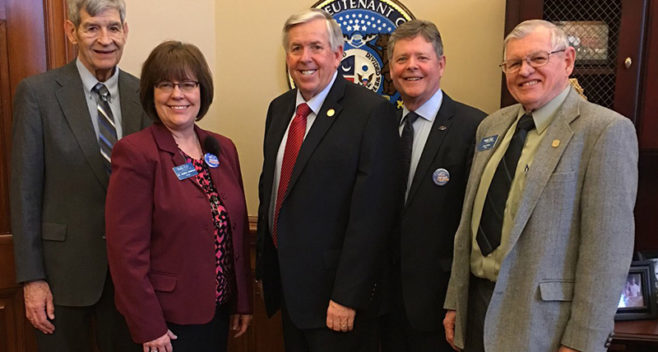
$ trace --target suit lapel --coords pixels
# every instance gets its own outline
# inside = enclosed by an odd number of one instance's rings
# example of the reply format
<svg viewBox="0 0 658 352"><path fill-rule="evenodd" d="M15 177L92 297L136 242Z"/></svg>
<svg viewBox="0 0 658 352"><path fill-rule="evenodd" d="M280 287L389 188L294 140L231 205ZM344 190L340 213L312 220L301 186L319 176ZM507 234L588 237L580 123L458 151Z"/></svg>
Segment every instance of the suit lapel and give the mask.
<svg viewBox="0 0 658 352"><path fill-rule="evenodd" d="M167 152L171 155L173 166L179 166L185 164L186 161L184 155L180 151L170 131L162 124L158 123L153 125L152 133L159 149L163 151ZM201 187L195 181L194 177L189 177L180 182L188 182L192 184L201 191ZM195 126L195 133L199 128ZM200 134L198 138L203 138ZM202 144L203 139L200 139Z"/></svg>
<svg viewBox="0 0 658 352"><path fill-rule="evenodd" d="M122 120L121 123L123 132L123 136L139 131L142 128L141 123L142 119L140 117L144 114L139 99L139 87L131 80L130 80L125 72L121 71L119 73L119 90Z"/></svg>
<svg viewBox="0 0 658 352"><path fill-rule="evenodd" d="M266 205L267 215L271 211L270 206L272 193L273 181L275 176L277 153L295 108L296 90L292 90L287 93L278 109L269 112L267 129L264 144L264 161L261 184L264 186L262 194L263 196L261 203ZM272 110L276 107L272 105Z"/></svg>
<svg viewBox="0 0 658 352"><path fill-rule="evenodd" d="M336 119L338 119L343 108L338 102L343 98L346 82L342 77L338 76L335 81L320 109L311 128L303 142L296 161L288 186L286 197L294 186L296 182L310 158L313 152ZM329 117L326 112L330 109L334 109L334 115Z"/></svg>
<svg viewBox="0 0 658 352"><path fill-rule="evenodd" d="M455 108L454 103L451 98L444 93L441 106L433 123L425 145L417 166L409 192L406 203L409 204L418 190L422 182L423 178L428 176L427 173L439 150L445 138L450 131L450 127L452 123L455 112Z"/></svg>
<svg viewBox="0 0 658 352"><path fill-rule="evenodd" d="M218 157L219 163L219 167L208 167L212 181L218 193L220 193L220 185L228 185L232 183L231 177L228 173L229 169L228 160L224 151L220 149ZM203 145L206 138L211 136L208 132L196 126L195 125L195 130L202 144ZM224 205L231 204L226 198L233 194L230 192L221 192L220 196ZM196 182L193 183L198 186Z"/></svg>
<svg viewBox="0 0 658 352"><path fill-rule="evenodd" d="M546 133L539 146L532 162L532 166L528 172L526 182L514 222L514 226L511 230L507 251L513 248L533 211L542 193L573 135L573 131L570 126L571 122L575 120L579 115L579 102L582 100L572 88L563 104L559 109L553 121L549 126ZM559 140L560 142L556 148L551 145L554 140Z"/></svg>
<svg viewBox="0 0 658 352"><path fill-rule="evenodd" d="M106 188L109 180L109 176L106 171L100 153L100 148L98 143L90 116L82 82L76 67L75 60L64 67L60 76L55 79L61 87L55 92L55 94L61 109L80 147L85 158L101 184Z"/></svg>
<svg viewBox="0 0 658 352"><path fill-rule="evenodd" d="M482 123L483 124L489 121L493 121L490 127L478 134L478 139L474 142L476 143L474 157L471 172L469 176L469 180L480 180L485 168L494 152L498 149L507 131L516 118L519 108L518 104L501 111L501 117L492 116L485 119ZM497 136L496 142L492 148L485 150L479 150L478 148L483 138ZM473 196L479 187L479 182L476 182L476 187L472 190Z"/></svg>

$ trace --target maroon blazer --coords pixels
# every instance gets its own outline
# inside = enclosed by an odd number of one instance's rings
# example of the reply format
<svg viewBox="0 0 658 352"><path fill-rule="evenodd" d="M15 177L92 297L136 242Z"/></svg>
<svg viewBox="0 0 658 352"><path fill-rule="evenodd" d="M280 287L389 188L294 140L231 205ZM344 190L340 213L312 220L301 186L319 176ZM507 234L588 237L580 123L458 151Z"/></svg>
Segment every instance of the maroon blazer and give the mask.
<svg viewBox="0 0 658 352"><path fill-rule="evenodd" d="M184 163L184 158L169 131L159 123L124 138L114 145L112 156L112 175L109 183L106 206L106 224L108 260L115 288L116 306L126 319L133 339L140 344L164 335L167 330L166 322L181 324L202 324L211 320L215 312L215 259L212 215L207 196L192 178L179 181L172 168ZM234 271L232 309L233 313L252 314L250 261L247 236L248 222L242 180L236 148L230 139L195 127L195 131L202 142L211 134L220 144L219 167L210 169L213 181L228 213L231 229Z"/></svg>

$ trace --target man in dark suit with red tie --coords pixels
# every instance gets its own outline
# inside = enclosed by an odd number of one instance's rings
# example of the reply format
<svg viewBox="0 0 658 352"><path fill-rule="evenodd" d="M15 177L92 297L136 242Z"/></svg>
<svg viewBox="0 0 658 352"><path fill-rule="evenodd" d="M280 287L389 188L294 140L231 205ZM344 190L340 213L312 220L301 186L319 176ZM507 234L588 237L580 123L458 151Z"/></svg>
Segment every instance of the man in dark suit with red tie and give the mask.
<svg viewBox="0 0 658 352"><path fill-rule="evenodd" d="M267 310L270 315L281 308L286 351L376 351L376 315L379 311L379 283L381 279L384 249L398 209L400 195L399 146L394 109L389 102L364 88L348 82L336 73L343 55L343 40L339 25L325 12L314 9L290 17L284 27L284 45L288 70L297 88L285 93L271 102L267 115L264 145L264 161L259 188L258 254L257 273L262 282Z"/></svg>

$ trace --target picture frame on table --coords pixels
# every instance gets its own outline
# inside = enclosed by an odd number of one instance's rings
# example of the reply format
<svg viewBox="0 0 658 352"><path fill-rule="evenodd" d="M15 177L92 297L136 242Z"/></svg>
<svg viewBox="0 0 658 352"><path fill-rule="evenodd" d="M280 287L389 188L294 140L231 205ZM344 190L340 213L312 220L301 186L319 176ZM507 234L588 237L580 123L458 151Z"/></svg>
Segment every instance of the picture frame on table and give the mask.
<svg viewBox="0 0 658 352"><path fill-rule="evenodd" d="M632 262L627 278L626 282L619 300L617 312L615 316L615 320L629 320L652 319L656 317L656 274L653 260L646 260L642 261L636 261Z"/></svg>

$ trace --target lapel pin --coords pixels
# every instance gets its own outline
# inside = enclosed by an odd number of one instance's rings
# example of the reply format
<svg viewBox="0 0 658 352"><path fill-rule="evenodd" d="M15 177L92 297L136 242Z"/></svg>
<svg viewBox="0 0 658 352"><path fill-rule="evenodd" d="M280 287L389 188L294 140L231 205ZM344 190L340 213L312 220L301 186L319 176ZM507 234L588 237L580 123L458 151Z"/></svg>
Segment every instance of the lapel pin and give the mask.
<svg viewBox="0 0 658 352"><path fill-rule="evenodd" d="M335 110L333 109L329 109L326 113L327 116L329 117L333 117L335 114Z"/></svg>
<svg viewBox="0 0 658 352"><path fill-rule="evenodd" d="M432 176L432 179L434 183L438 186L444 186L448 183L450 179L450 175L449 171L444 168L440 168L435 170Z"/></svg>
<svg viewBox="0 0 658 352"><path fill-rule="evenodd" d="M448 127L444 125L440 125L438 129L442 131L446 130L447 128Z"/></svg>
<svg viewBox="0 0 658 352"><path fill-rule="evenodd" d="M552 146L553 148L557 148L560 144L560 140L558 139L554 139L552 142Z"/></svg>

